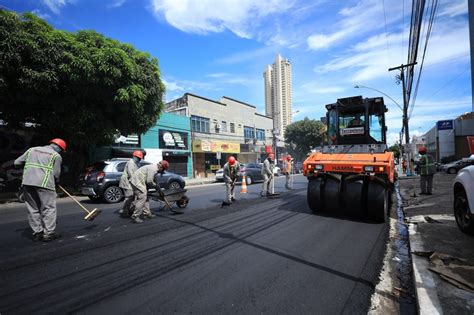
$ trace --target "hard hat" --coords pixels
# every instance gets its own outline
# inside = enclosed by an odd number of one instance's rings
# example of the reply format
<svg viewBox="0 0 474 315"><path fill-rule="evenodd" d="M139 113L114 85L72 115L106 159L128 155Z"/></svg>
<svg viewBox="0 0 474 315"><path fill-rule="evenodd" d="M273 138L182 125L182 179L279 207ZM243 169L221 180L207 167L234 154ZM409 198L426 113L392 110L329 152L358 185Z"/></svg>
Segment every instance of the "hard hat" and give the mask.
<svg viewBox="0 0 474 315"><path fill-rule="evenodd" d="M230 165L234 165L236 161L235 157L234 156L230 156L228 159L228 161Z"/></svg>
<svg viewBox="0 0 474 315"><path fill-rule="evenodd" d="M425 147L420 147L418 151L420 154L425 154L427 152L427 148Z"/></svg>
<svg viewBox="0 0 474 315"><path fill-rule="evenodd" d="M292 157L291 155L287 155L287 161L291 161Z"/></svg>
<svg viewBox="0 0 474 315"><path fill-rule="evenodd" d="M162 166L163 170L167 170L169 168L169 164L168 161L164 160L162 160L162 161L158 163Z"/></svg>
<svg viewBox="0 0 474 315"><path fill-rule="evenodd" d="M274 153L271 153L267 156L272 160L274 160L275 156Z"/></svg>
<svg viewBox="0 0 474 315"><path fill-rule="evenodd" d="M144 155L143 157L143 152L138 150L137 150L133 152L133 156L136 157L141 158L139 159L143 159Z"/></svg>
<svg viewBox="0 0 474 315"><path fill-rule="evenodd" d="M59 138L57 138L50 140L49 144L55 144L60 147L63 151L66 151L66 142L63 140Z"/></svg>

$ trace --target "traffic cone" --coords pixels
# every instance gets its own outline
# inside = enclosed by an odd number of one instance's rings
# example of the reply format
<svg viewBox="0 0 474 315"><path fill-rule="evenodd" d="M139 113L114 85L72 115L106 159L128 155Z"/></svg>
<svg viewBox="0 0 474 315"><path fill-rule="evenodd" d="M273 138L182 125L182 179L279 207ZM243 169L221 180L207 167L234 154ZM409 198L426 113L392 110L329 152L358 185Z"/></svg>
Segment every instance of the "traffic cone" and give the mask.
<svg viewBox="0 0 474 315"><path fill-rule="evenodd" d="M248 191L247 190L246 178L246 175L243 175L241 189L240 193L245 193L245 195Z"/></svg>

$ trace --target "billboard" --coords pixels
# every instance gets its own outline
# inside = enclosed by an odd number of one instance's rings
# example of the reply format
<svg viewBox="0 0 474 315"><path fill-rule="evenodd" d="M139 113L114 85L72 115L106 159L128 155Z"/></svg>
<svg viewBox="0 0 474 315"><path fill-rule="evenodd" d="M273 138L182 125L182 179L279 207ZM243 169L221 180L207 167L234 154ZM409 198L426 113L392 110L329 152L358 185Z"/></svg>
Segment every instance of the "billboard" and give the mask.
<svg viewBox="0 0 474 315"><path fill-rule="evenodd" d="M452 130L454 125L453 122L453 120L442 120L437 122L437 129L440 130Z"/></svg>

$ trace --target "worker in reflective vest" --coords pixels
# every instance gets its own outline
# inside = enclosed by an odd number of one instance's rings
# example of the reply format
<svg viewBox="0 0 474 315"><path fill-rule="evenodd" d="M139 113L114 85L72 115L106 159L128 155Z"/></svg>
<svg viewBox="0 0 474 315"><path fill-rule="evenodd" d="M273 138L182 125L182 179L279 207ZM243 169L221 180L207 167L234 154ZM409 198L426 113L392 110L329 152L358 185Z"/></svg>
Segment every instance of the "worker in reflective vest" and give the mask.
<svg viewBox="0 0 474 315"><path fill-rule="evenodd" d="M21 156L14 161L15 167L24 167L22 186L24 198L28 211L28 216L29 224L33 232L33 239L37 241L42 240L47 242L55 239L59 236L55 233L57 213L56 204L56 186L59 182L62 159L60 153L66 151L66 142L61 139L57 138L50 141L50 145L30 148Z"/></svg>
<svg viewBox="0 0 474 315"><path fill-rule="evenodd" d="M267 159L264 160L262 167L261 174L263 177L264 181L262 187L261 196L264 197L268 195L274 194L274 173L273 175L274 163L275 155L272 153L270 153Z"/></svg>
<svg viewBox="0 0 474 315"><path fill-rule="evenodd" d="M425 194L430 195L432 194L433 178L436 172L436 168L433 157L427 153L426 147L422 147L418 150L421 157L418 164L420 173L420 178L421 194Z"/></svg>
<svg viewBox="0 0 474 315"><path fill-rule="evenodd" d="M124 170L120 179L119 186L124 192L124 196L125 198L123 206L119 213L121 216L127 218L131 216L132 212L131 207L134 200L134 196L132 188L130 181L133 174L140 166L140 162L144 156L142 151L137 150L133 152L133 157L126 164Z"/></svg>
<svg viewBox="0 0 474 315"><path fill-rule="evenodd" d="M226 197L224 200L224 205L230 205L235 199L234 188L235 190L235 184L239 174L240 170L240 163L236 160L234 156L230 156L227 163L223 166L224 174L224 179L226 187Z"/></svg>

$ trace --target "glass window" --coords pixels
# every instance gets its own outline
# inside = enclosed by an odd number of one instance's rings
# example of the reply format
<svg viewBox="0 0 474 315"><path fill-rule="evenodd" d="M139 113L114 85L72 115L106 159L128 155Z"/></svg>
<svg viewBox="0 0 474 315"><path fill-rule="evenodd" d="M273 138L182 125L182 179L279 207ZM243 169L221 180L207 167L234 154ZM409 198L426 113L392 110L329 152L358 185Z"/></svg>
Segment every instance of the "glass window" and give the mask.
<svg viewBox="0 0 474 315"><path fill-rule="evenodd" d="M369 124L370 136L377 141L380 142L382 141L382 116L374 115L370 115L369 118Z"/></svg>
<svg viewBox="0 0 474 315"><path fill-rule="evenodd" d="M209 129L210 122L209 118L199 117L201 116L193 116L195 115L191 116L191 124L192 130L196 132L209 133L210 127Z"/></svg>
<svg viewBox="0 0 474 315"><path fill-rule="evenodd" d="M244 126L244 138L247 139L254 139L255 137L255 132L253 127Z"/></svg>
<svg viewBox="0 0 474 315"><path fill-rule="evenodd" d="M259 140L263 140L264 142L265 138L265 130L261 129L256 129L256 138Z"/></svg>
<svg viewBox="0 0 474 315"><path fill-rule="evenodd" d="M231 133L235 133L235 124L234 123L230 123L230 131Z"/></svg>
<svg viewBox="0 0 474 315"><path fill-rule="evenodd" d="M127 162L121 162L123 163L119 163L117 166L117 172L123 172Z"/></svg>
<svg viewBox="0 0 474 315"><path fill-rule="evenodd" d="M222 121L221 126L221 131L223 132L227 132L227 125L226 121Z"/></svg>

